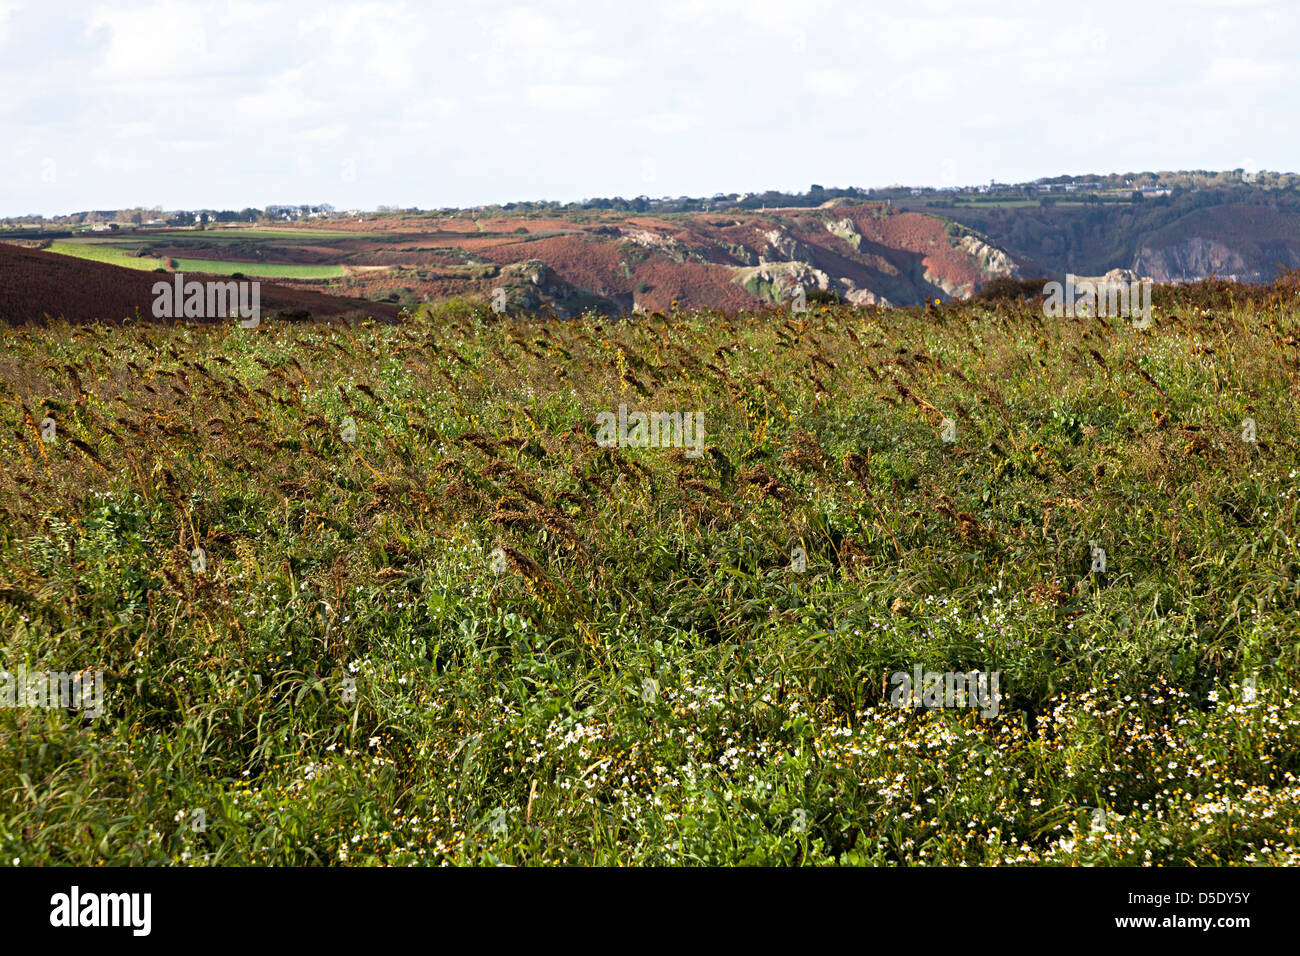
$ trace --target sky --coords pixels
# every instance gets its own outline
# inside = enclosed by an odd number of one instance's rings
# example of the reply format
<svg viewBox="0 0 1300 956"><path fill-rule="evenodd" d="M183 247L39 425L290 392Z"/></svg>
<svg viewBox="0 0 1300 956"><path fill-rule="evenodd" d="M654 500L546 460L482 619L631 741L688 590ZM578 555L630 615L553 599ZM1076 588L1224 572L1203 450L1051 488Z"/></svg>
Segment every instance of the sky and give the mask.
<svg viewBox="0 0 1300 956"><path fill-rule="evenodd" d="M824 0L539 0L535 2L379 0L357 3L226 0L0 0L0 216L135 207L222 209L325 202L340 208L467 206L525 200L688 195L843 186L936 186L1028 181L1042 176L1172 169L1296 170L1300 163L1300 4L1296 0L1066 3Z"/></svg>

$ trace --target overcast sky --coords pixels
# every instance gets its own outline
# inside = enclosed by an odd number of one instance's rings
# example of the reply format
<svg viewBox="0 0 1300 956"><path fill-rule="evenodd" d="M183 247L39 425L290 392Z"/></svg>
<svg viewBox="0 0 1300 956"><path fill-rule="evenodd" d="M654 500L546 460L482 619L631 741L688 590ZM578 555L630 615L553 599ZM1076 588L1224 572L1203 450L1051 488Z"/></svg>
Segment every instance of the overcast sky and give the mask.
<svg viewBox="0 0 1300 956"><path fill-rule="evenodd" d="M249 2L245 0L0 0L0 216L142 206L228 208L323 201L344 208L460 206L528 199L694 195L810 186L955 185L1073 173L1202 168L1296 170L1300 131L1300 16L1296 0L975 4L940 0L729 0L366 2Z"/></svg>

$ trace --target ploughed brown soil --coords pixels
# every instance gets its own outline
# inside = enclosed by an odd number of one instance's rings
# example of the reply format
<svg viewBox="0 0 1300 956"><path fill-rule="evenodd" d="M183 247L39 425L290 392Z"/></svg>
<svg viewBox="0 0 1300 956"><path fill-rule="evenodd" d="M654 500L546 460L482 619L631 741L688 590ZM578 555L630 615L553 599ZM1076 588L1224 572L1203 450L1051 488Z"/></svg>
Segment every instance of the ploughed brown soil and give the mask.
<svg viewBox="0 0 1300 956"><path fill-rule="evenodd" d="M74 325L102 321L110 323L138 317L151 323L223 321L219 319L156 319L153 314L154 284L159 281L174 282L174 275L142 271L0 243L0 321L12 324L42 324L63 319ZM383 321L398 321L397 306L278 285L250 277L250 281L260 281L260 308L262 317L275 319L277 312L290 319L375 319ZM187 272L184 280L229 282L231 277Z"/></svg>

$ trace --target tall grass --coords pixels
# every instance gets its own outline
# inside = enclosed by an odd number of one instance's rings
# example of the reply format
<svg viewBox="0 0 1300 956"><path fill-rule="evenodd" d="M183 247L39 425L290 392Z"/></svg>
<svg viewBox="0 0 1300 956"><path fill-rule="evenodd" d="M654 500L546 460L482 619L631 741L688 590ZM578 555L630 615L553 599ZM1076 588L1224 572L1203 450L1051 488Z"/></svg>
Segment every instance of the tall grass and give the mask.
<svg viewBox="0 0 1300 956"><path fill-rule="evenodd" d="M817 309L806 315L655 314L632 321L499 319L477 303L450 302L397 326L129 327L0 331L0 668L106 671L105 713L0 709L0 859L32 864L596 863L601 864L1259 864L1295 862L1300 728L1296 470L1297 300L1289 288L1246 297L1212 286L1163 294L1149 330L1114 319L1044 319L1033 305L972 303L920 310ZM892 706L891 674L933 669L1001 673L999 713ZM706 449L598 447L596 415L619 407L703 413ZM57 421L58 440L42 442L37 423Z"/></svg>

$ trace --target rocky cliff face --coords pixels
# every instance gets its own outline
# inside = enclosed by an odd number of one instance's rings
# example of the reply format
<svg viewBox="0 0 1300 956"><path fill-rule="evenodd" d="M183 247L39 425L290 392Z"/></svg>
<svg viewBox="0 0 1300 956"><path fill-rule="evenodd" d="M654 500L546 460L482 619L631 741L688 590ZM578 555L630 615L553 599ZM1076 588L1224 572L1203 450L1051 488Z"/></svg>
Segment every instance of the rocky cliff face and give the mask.
<svg viewBox="0 0 1300 956"><path fill-rule="evenodd" d="M1161 248L1141 247L1134 260L1134 271L1148 274L1158 281L1164 282L1178 280L1193 276L1206 276L1212 274L1239 274L1248 270L1244 258L1223 242L1202 237L1192 237L1171 246Z"/></svg>
<svg viewBox="0 0 1300 956"><path fill-rule="evenodd" d="M813 263L815 258L809 247L794 238L782 228L768 230L760 230L759 233L764 241L764 248L760 255L760 263L783 263L790 262Z"/></svg>
<svg viewBox="0 0 1300 956"><path fill-rule="evenodd" d="M837 220L828 221L825 226L832 234L840 238L853 247L854 251L861 251L862 237L852 219L847 217Z"/></svg>
<svg viewBox="0 0 1300 956"><path fill-rule="evenodd" d="M991 243L1035 274L1062 276L1067 273L1098 275L1117 267L1130 268L1159 282L1190 282L1214 275L1248 281L1273 281L1282 270L1300 268L1300 195L1273 191L1245 195L1240 191L1203 190L1155 201L1037 205L997 208L957 207L943 210L950 218L984 232Z"/></svg>
<svg viewBox="0 0 1300 956"><path fill-rule="evenodd" d="M887 207L839 204L833 214L823 210L780 211L780 225L753 231L758 254L757 266L736 266L733 281L764 303L787 302L795 289L832 291L841 300L857 305L917 304L932 298L966 298L992 278L1020 275L1020 266L1010 255L980 237L931 217L893 214Z"/></svg>
<svg viewBox="0 0 1300 956"><path fill-rule="evenodd" d="M1020 266L1008 253L971 234L965 234L960 239L960 247L978 261L986 279L1001 277L1019 278L1021 274Z"/></svg>
<svg viewBox="0 0 1300 956"><path fill-rule="evenodd" d="M611 315L617 315L631 307L632 299L630 295L618 299L576 286L560 278L554 270L541 260L531 259L503 266L494 281L493 298L497 298L496 290L501 289L504 308L508 310L520 309L529 311L548 310L563 318L575 316L591 310Z"/></svg>
<svg viewBox="0 0 1300 956"><path fill-rule="evenodd" d="M827 290L831 288L831 279L828 274L801 261L765 262L754 268L737 270L734 281L761 302L771 304L779 304L789 301L796 289L801 288L806 292L814 289Z"/></svg>

